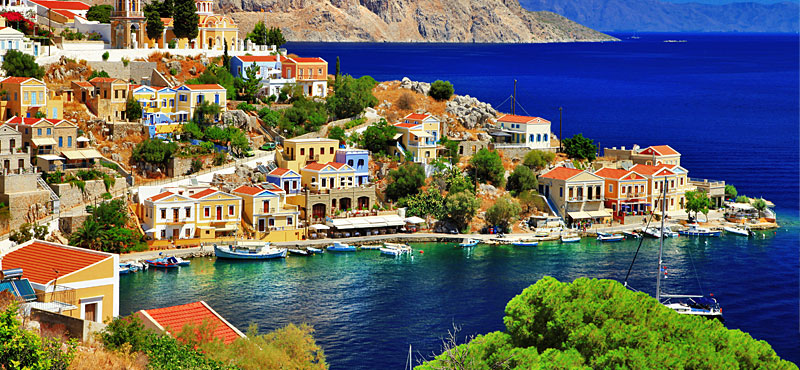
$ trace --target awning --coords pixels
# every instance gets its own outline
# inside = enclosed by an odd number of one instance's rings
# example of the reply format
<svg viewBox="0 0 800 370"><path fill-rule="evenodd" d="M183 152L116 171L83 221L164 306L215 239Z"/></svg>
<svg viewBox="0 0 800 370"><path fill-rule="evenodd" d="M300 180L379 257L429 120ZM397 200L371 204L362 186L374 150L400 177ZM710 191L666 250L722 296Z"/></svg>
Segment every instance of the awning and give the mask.
<svg viewBox="0 0 800 370"><path fill-rule="evenodd" d="M588 219L593 217L588 213L586 212L576 211L574 212L568 212L568 215L573 219Z"/></svg>
<svg viewBox="0 0 800 370"><path fill-rule="evenodd" d="M53 161L64 160L64 158L60 156L52 154L41 154L36 156L38 157L36 158L40 158L46 161Z"/></svg>
<svg viewBox="0 0 800 370"><path fill-rule="evenodd" d="M404 221L400 216L395 214L396 215L392 215L382 216L384 220L388 225L389 226L400 226L404 225Z"/></svg>
<svg viewBox="0 0 800 370"><path fill-rule="evenodd" d="M510 137L512 136L510 133L498 130L490 130L492 131L487 131L487 132L490 136L503 137Z"/></svg>
<svg viewBox="0 0 800 370"><path fill-rule="evenodd" d="M216 228L212 228L216 231L219 232L230 231L234 231L238 230L238 227L234 226L226 226L228 227Z"/></svg>
<svg viewBox="0 0 800 370"><path fill-rule="evenodd" d="M424 131L411 131L410 133L415 136L420 137L425 137L425 138L429 137L433 137L432 135Z"/></svg>
<svg viewBox="0 0 800 370"><path fill-rule="evenodd" d="M144 231L146 233L152 233L156 231L156 228L151 228Z"/></svg>
<svg viewBox="0 0 800 370"><path fill-rule="evenodd" d="M383 219L383 217L378 216L374 216L372 217L368 217L370 225L370 227L384 227L389 226L387 222Z"/></svg>
<svg viewBox="0 0 800 370"><path fill-rule="evenodd" d="M418 224L425 223L425 220L419 217L415 216L412 216L405 219L405 222L413 224Z"/></svg>
<svg viewBox="0 0 800 370"><path fill-rule="evenodd" d="M368 217L360 217L356 218L350 218L349 220L352 224L354 228L367 228L371 227L370 222L367 218Z"/></svg>
<svg viewBox="0 0 800 370"><path fill-rule="evenodd" d="M62 151L61 154L69 160L80 160L85 159L85 158L80 151L76 150L72 150L70 151Z"/></svg>
<svg viewBox="0 0 800 370"><path fill-rule="evenodd" d="M316 230L326 230L330 229L330 227L326 225L322 224L313 224L315 225L311 225L309 228Z"/></svg>
<svg viewBox="0 0 800 370"><path fill-rule="evenodd" d="M103 158L102 154L97 151L96 149L90 149L83 149L79 150L84 158L89 159Z"/></svg>
<svg viewBox="0 0 800 370"><path fill-rule="evenodd" d="M611 215L607 212L603 210L598 210L600 211L588 211L587 213L593 218L600 218L611 217Z"/></svg>
<svg viewBox="0 0 800 370"><path fill-rule="evenodd" d="M751 204L745 203L730 203L729 202L728 207L738 210L746 211L753 210L754 208Z"/></svg>
<svg viewBox="0 0 800 370"><path fill-rule="evenodd" d="M330 226L334 227L339 230L348 229L352 229L353 225L349 220L345 219L333 219L329 224L331 225Z"/></svg>
<svg viewBox="0 0 800 370"><path fill-rule="evenodd" d="M51 138L33 138L31 140L34 145L38 147L43 146L52 145L56 145L57 143L55 139Z"/></svg>
<svg viewBox="0 0 800 370"><path fill-rule="evenodd" d="M403 135L402 133L398 133L394 135L393 140L396 140L402 137Z"/></svg>
<svg viewBox="0 0 800 370"><path fill-rule="evenodd" d="M90 142L90 139L86 137L81 136L76 139L77 142Z"/></svg>

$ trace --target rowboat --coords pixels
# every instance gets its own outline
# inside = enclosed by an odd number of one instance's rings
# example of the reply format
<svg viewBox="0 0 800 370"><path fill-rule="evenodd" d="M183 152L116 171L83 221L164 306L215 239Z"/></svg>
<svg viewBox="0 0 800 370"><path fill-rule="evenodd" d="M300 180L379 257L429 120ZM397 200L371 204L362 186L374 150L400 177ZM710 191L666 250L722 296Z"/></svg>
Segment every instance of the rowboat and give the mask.
<svg viewBox="0 0 800 370"><path fill-rule="evenodd" d="M160 258L152 260L144 260L149 266L157 268L175 268L179 267L178 260L174 257L168 257L164 258Z"/></svg>
<svg viewBox="0 0 800 370"><path fill-rule="evenodd" d="M393 256L397 256L408 253L409 254L413 252L413 249L409 246L405 244L393 243L385 242L383 246L380 250L381 254L386 255Z"/></svg>
<svg viewBox="0 0 800 370"><path fill-rule="evenodd" d="M305 256L309 255L309 252L305 250L299 249L288 249L288 252L293 255L300 255Z"/></svg>
<svg viewBox="0 0 800 370"><path fill-rule="evenodd" d="M285 258L288 251L287 249L277 249L269 247L269 243L264 243L260 245L231 244L226 247L221 247L215 244L214 246L215 256L218 258L247 260L257 260L279 258Z"/></svg>
<svg viewBox="0 0 800 370"><path fill-rule="evenodd" d="M642 237L642 235L633 231L623 231L623 234L627 237L633 238L637 239Z"/></svg>
<svg viewBox="0 0 800 370"><path fill-rule="evenodd" d="M307 247L307 251L314 254L319 254L324 253L324 249L321 248Z"/></svg>
<svg viewBox="0 0 800 370"><path fill-rule="evenodd" d="M521 241L516 241L512 242L513 247L514 246L521 247L534 247L538 246L538 241L530 240L531 241L527 241L519 240Z"/></svg>
<svg viewBox="0 0 800 370"><path fill-rule="evenodd" d="M581 241L581 237L578 235L562 235L560 239L562 243L576 243Z"/></svg>

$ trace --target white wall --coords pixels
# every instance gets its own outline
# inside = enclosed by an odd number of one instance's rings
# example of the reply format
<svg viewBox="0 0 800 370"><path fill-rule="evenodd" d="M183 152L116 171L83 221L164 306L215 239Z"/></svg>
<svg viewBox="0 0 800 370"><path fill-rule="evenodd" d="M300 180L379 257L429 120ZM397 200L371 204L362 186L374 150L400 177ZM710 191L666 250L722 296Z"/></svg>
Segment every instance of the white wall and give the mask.
<svg viewBox="0 0 800 370"><path fill-rule="evenodd" d="M105 43L110 43L111 37L111 29L110 24L99 23L98 21L89 21L81 17L74 17L74 23L76 30L82 33L87 34L91 32L95 32L101 35L102 39Z"/></svg>

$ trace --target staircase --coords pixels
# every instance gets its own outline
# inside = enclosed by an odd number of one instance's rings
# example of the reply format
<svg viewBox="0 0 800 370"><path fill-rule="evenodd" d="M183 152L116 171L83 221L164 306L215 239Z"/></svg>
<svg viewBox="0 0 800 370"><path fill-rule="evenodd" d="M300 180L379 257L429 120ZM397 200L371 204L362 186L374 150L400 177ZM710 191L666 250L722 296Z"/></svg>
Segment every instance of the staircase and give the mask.
<svg viewBox="0 0 800 370"><path fill-rule="evenodd" d="M56 193L49 186L43 179L41 175L37 175L37 181L38 185L49 192L50 196L50 200L53 204L53 214L59 214L60 210L60 199Z"/></svg>

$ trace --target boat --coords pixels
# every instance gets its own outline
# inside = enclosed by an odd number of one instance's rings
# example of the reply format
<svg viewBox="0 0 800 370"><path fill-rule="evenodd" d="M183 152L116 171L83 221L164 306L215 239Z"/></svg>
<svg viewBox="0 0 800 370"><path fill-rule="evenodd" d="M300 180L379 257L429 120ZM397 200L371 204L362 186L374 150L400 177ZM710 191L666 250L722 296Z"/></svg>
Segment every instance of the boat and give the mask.
<svg viewBox="0 0 800 370"><path fill-rule="evenodd" d="M324 253L324 249L320 248L311 247L307 247L307 251L313 254L319 254Z"/></svg>
<svg viewBox="0 0 800 370"><path fill-rule="evenodd" d="M751 230L745 226L743 227L738 227L726 226L722 228L725 232L739 235L744 236L755 236L755 232Z"/></svg>
<svg viewBox="0 0 800 370"><path fill-rule="evenodd" d="M534 247L538 246L538 241L532 240L521 240L512 242L513 247L514 246L521 247Z"/></svg>
<svg viewBox="0 0 800 370"><path fill-rule="evenodd" d="M470 239L466 239L460 243L459 244L460 247L465 247L467 248L476 246L480 241L477 239L468 238Z"/></svg>
<svg viewBox="0 0 800 370"><path fill-rule="evenodd" d="M401 250L392 248L380 248L380 253L383 255L395 256L399 256L404 253Z"/></svg>
<svg viewBox="0 0 800 370"><path fill-rule="evenodd" d="M176 260L179 266L189 266L191 261L185 260L180 257L171 257L174 258Z"/></svg>
<svg viewBox="0 0 800 370"><path fill-rule="evenodd" d="M597 235L597 240L603 242L620 242L624 240L625 236L621 234L613 234L598 232Z"/></svg>
<svg viewBox="0 0 800 370"><path fill-rule="evenodd" d="M637 239L642 237L642 235L633 231L623 231L623 234L627 237L633 238Z"/></svg>
<svg viewBox="0 0 800 370"><path fill-rule="evenodd" d="M689 224L687 229L680 230L677 232L681 235L690 236L719 237L721 235L721 231L717 230L712 230L705 228L701 227L696 224Z"/></svg>
<svg viewBox="0 0 800 370"><path fill-rule="evenodd" d="M354 252L358 249L355 246L344 243L338 242L334 242L333 244L327 247L327 250L333 252Z"/></svg>
<svg viewBox="0 0 800 370"><path fill-rule="evenodd" d="M534 236L537 237L542 238L549 237L550 234L549 231L547 231L537 230L536 232L535 230Z"/></svg>
<svg viewBox="0 0 800 370"><path fill-rule="evenodd" d="M642 228L642 232L647 236L655 238L661 238L662 230L654 227L649 227L645 228ZM663 235L668 238L672 237L676 237L680 234L667 228L663 229Z"/></svg>
<svg viewBox="0 0 800 370"><path fill-rule="evenodd" d="M306 256L310 254L308 251L300 249L288 249L288 253L292 254L293 255L299 255Z"/></svg>
<svg viewBox="0 0 800 370"><path fill-rule="evenodd" d="M381 245L363 245L359 247L359 248L363 250L378 250L384 247Z"/></svg>
<svg viewBox="0 0 800 370"><path fill-rule="evenodd" d="M271 248L268 243L248 244L250 243L239 243L221 247L215 244L214 245L214 250L216 258L248 260L257 260L279 258L285 258L287 254L288 250L284 248L282 249Z"/></svg>
<svg viewBox="0 0 800 370"><path fill-rule="evenodd" d="M174 257L168 257L164 258L160 258L152 260L144 260L149 266L157 268L176 268L180 267L178 260Z"/></svg>
<svg viewBox="0 0 800 370"><path fill-rule="evenodd" d="M562 243L577 243L581 241L581 237L578 235L562 235L560 239Z"/></svg>
<svg viewBox="0 0 800 370"><path fill-rule="evenodd" d="M395 243L384 242L383 246L379 249L382 255L398 256L404 254L409 254L413 253L413 249L409 246L407 244Z"/></svg>
<svg viewBox="0 0 800 370"><path fill-rule="evenodd" d="M123 275L128 274L132 272L130 266L127 264L119 264L118 268L119 270L119 275Z"/></svg>

